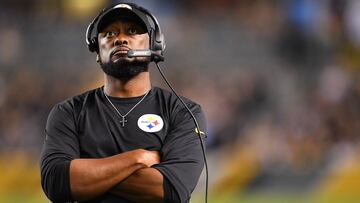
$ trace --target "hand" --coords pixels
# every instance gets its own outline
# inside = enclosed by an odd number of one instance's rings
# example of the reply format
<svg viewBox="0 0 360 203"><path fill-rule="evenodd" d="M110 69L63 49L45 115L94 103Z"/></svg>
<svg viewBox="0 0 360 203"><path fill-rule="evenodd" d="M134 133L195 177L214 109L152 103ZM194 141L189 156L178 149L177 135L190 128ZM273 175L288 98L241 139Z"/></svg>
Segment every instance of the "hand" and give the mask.
<svg viewBox="0 0 360 203"><path fill-rule="evenodd" d="M152 165L160 163L160 155L158 151L152 151L141 149L139 149L140 157L140 162L147 166L147 167L151 167Z"/></svg>

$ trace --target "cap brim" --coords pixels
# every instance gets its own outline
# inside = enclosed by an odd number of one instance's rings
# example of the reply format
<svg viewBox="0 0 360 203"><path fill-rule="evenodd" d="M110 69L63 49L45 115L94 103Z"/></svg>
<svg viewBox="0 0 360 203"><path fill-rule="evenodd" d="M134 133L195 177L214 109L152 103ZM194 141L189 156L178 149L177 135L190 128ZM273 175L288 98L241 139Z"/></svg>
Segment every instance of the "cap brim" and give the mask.
<svg viewBox="0 0 360 203"><path fill-rule="evenodd" d="M100 17L97 24L97 33L99 33L107 26L112 23L116 21L123 20L129 20L133 21L138 24L145 29L148 34L149 30L149 27L148 22L146 16L141 14L142 13L135 13L135 11L125 8L115 8L100 16Z"/></svg>

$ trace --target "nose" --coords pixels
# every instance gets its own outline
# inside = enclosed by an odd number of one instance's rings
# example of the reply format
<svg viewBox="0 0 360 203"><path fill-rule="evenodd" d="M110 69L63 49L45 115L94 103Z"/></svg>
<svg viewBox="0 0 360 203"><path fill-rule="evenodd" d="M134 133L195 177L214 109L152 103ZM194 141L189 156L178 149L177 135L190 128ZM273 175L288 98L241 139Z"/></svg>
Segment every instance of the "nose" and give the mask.
<svg viewBox="0 0 360 203"><path fill-rule="evenodd" d="M128 40L126 35L121 33L116 37L116 39L114 41L114 45L117 46L124 45L128 45Z"/></svg>

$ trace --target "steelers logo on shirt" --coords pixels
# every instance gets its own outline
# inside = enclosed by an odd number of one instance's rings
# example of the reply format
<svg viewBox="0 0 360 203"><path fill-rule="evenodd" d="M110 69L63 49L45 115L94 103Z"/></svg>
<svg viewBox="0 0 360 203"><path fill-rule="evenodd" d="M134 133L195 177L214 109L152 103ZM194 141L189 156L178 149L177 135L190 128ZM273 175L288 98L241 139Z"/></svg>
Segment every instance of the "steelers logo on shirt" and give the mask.
<svg viewBox="0 0 360 203"><path fill-rule="evenodd" d="M164 125L163 121L161 117L155 114L143 114L138 120L138 127L142 130L146 132L156 132L160 131L163 127Z"/></svg>

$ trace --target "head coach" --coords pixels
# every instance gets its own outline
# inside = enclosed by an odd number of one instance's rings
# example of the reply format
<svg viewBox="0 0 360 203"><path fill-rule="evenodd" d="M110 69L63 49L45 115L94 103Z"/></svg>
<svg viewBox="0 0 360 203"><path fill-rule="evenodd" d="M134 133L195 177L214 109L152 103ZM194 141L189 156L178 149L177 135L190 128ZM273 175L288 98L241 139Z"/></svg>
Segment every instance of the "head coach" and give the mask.
<svg viewBox="0 0 360 203"><path fill-rule="evenodd" d="M135 202L139 203L164 202L189 202L192 193L197 183L204 165L201 142L197 135L202 131L197 132L191 115L174 93L151 85L150 76L148 69L150 61L158 62L164 60L163 53L165 46L164 37L156 19L148 10L131 3L120 3L109 7L100 12L89 25L86 34L86 40L89 51L96 53L96 61L104 72L104 83L101 87L88 91L59 103L54 106L49 114L45 130L45 138L40 158L41 180L42 188L49 199L54 202L125 203ZM199 122L200 129L205 130L205 119L200 106L188 99L181 97Z"/></svg>

